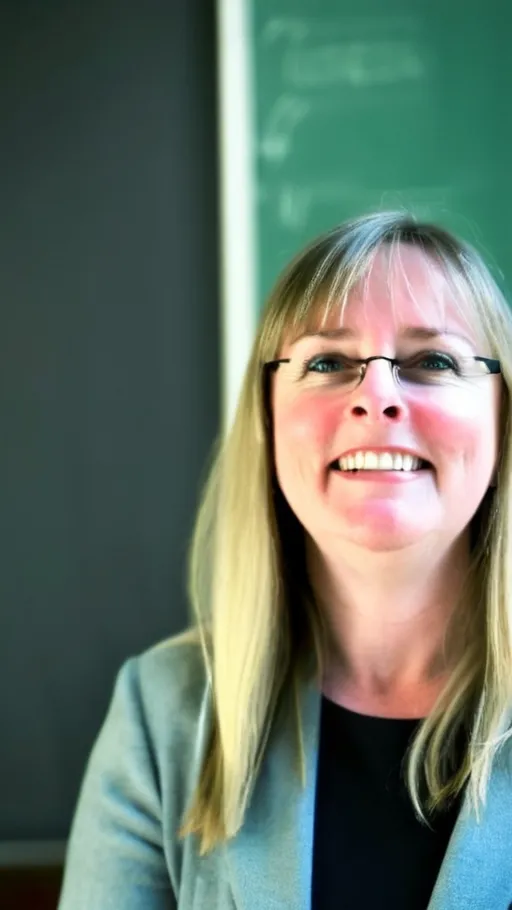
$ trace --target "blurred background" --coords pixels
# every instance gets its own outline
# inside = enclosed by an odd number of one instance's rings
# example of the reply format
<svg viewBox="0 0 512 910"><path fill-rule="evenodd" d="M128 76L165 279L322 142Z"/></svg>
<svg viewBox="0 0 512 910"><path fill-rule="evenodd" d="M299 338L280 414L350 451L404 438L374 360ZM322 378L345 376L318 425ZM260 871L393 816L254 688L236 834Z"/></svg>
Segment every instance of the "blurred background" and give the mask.
<svg viewBox="0 0 512 910"><path fill-rule="evenodd" d="M105 713L117 671L125 659L186 626L185 561L196 506L213 440L232 411L259 307L280 268L306 240L343 219L376 208L409 207L454 229L481 248L505 290L510 277L512 186L510 171L512 62L507 47L512 13L501 0L410 0L200 0L44 0L0 0L0 309L1 381L0 764L0 908L55 908L66 839L86 758Z"/></svg>

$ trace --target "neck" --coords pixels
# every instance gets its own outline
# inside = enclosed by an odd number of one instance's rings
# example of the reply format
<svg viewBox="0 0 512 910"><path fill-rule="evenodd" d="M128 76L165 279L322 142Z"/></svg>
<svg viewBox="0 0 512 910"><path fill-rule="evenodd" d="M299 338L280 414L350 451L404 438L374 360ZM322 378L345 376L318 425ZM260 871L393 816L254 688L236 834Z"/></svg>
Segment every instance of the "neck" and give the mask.
<svg viewBox="0 0 512 910"><path fill-rule="evenodd" d="M445 648L447 628L458 600L469 563L468 541L464 538L454 543L450 551L442 556L425 547L415 552L385 553L357 553L344 545L343 556L322 551L310 541L308 549L308 567L315 595L323 613L327 634L327 650L325 664L324 693L334 700L363 713L376 713L385 716L426 716L446 683L452 661Z"/></svg>

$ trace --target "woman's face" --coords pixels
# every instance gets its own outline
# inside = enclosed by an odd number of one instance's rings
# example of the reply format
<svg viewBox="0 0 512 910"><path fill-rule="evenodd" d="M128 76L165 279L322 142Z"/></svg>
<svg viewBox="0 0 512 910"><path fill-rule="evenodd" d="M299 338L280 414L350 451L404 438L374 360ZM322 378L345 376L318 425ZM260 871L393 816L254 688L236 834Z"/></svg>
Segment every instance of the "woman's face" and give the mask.
<svg viewBox="0 0 512 910"><path fill-rule="evenodd" d="M461 379L449 367L451 359L492 356L486 343L461 315L440 269L419 250L403 244L399 264L389 274L387 253L379 251L363 292L354 290L343 313L334 311L321 331L331 331L331 337L307 335L283 346L279 357L290 357L293 362L280 366L273 377L271 400L273 418L275 465L279 486L294 513L321 550L343 540L373 551L395 550L424 540L446 550L469 524L493 478L497 460L499 421L500 376L486 375ZM377 355L402 359L433 350L443 356L420 360L423 369L433 369L426 382L397 382L387 360L371 361L360 384L345 385L339 372L339 354L358 359Z"/></svg>

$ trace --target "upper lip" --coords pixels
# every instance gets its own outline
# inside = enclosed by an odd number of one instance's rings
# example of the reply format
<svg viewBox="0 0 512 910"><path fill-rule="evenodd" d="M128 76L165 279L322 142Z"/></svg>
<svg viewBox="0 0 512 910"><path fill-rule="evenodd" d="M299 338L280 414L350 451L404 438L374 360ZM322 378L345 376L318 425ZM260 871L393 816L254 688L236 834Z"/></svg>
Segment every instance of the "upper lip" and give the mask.
<svg viewBox="0 0 512 910"><path fill-rule="evenodd" d="M345 451L335 459L334 463L338 462L341 458L345 458L349 456L354 455L358 452L372 452L379 453L388 452L392 454L407 454L426 462L430 463L429 459L416 450L406 446L388 445L390 446L382 445L374 446L370 444L352 447Z"/></svg>

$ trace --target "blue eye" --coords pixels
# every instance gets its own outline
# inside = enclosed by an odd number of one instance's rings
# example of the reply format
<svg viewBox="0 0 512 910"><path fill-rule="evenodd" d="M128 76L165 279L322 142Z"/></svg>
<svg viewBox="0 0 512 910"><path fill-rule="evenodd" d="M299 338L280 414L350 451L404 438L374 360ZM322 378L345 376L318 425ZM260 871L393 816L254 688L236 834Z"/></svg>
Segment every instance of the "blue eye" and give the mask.
<svg viewBox="0 0 512 910"><path fill-rule="evenodd" d="M330 373L335 372L343 372L354 368L347 359L340 355L336 354L326 354L324 355L318 355L306 361L304 368L304 372Z"/></svg>
<svg viewBox="0 0 512 910"><path fill-rule="evenodd" d="M427 371L445 371L450 370L456 373L460 373L460 369L458 364L454 357L444 352L429 351L419 354L408 361L407 366Z"/></svg>
<svg viewBox="0 0 512 910"><path fill-rule="evenodd" d="M398 375L402 380L419 385L431 385L440 384L462 376L461 364L451 355L445 352L433 351L426 351L417 354L401 362L398 367Z"/></svg>

